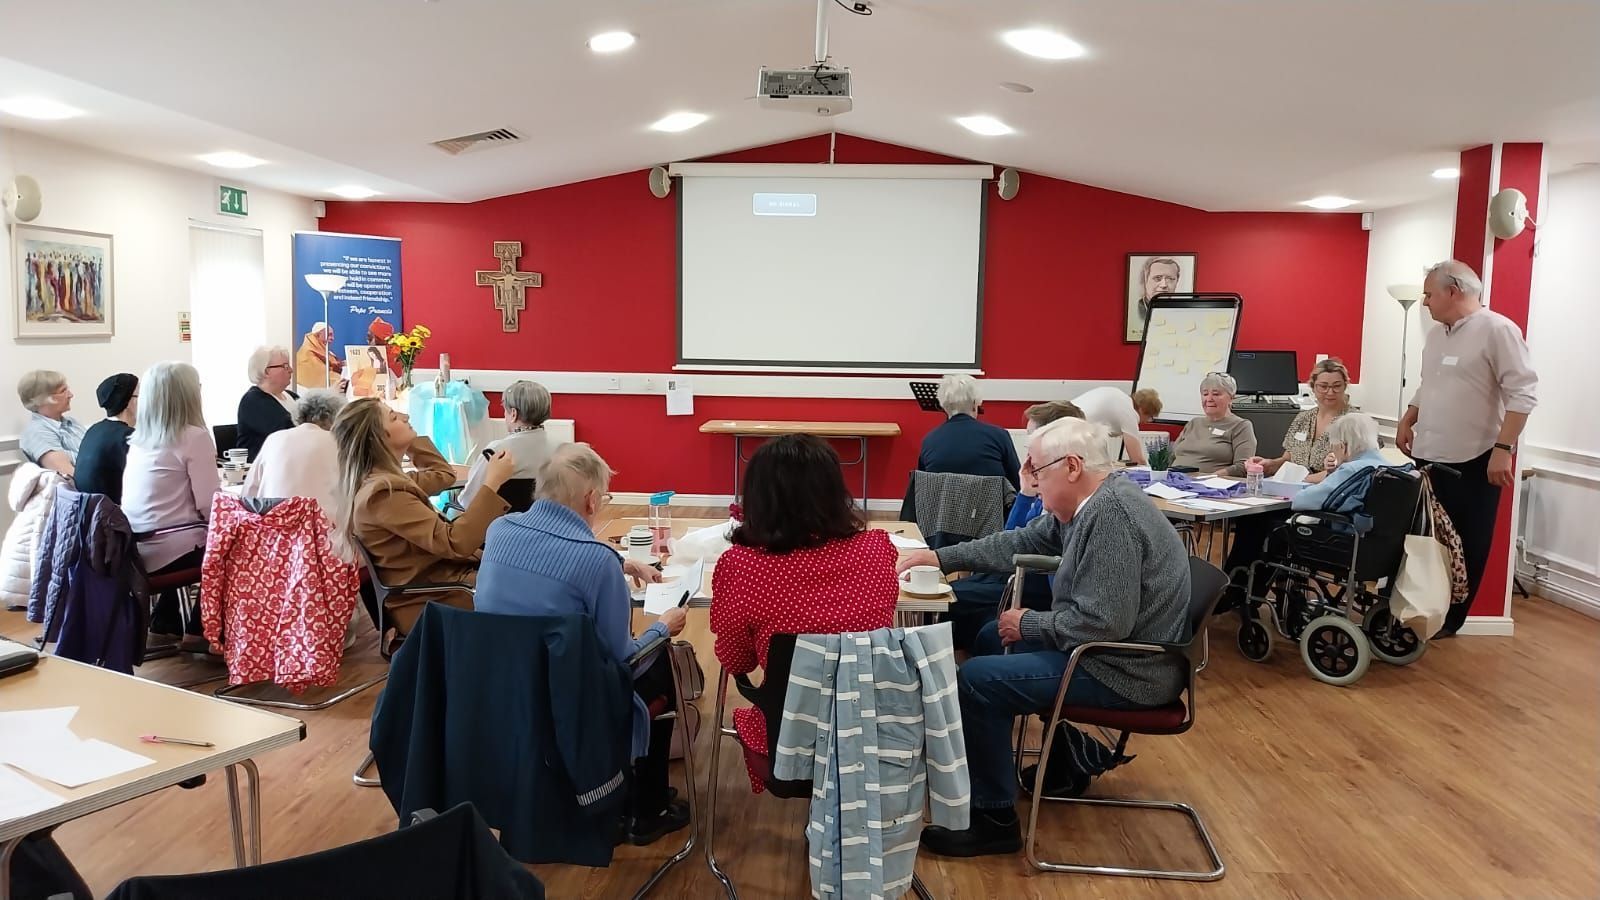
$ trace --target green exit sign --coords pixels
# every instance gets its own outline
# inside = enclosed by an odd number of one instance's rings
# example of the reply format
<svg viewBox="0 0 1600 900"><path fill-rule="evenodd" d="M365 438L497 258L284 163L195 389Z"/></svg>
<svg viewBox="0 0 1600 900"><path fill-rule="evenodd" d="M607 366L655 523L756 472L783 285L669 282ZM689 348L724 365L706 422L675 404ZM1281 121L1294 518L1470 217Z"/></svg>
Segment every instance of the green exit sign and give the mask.
<svg viewBox="0 0 1600 900"><path fill-rule="evenodd" d="M219 200L218 211L222 214L244 217L248 215L248 195L245 189L222 185L219 189Z"/></svg>

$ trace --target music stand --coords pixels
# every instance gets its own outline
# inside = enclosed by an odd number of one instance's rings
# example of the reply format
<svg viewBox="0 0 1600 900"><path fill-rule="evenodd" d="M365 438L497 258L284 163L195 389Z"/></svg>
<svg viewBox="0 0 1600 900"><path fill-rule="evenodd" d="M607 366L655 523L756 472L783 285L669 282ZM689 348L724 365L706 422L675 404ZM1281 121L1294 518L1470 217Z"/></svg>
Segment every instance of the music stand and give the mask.
<svg viewBox="0 0 1600 900"><path fill-rule="evenodd" d="M909 384L911 391L919 406L923 411L934 412L943 412L942 408L937 398L938 382L925 382L911 381Z"/></svg>

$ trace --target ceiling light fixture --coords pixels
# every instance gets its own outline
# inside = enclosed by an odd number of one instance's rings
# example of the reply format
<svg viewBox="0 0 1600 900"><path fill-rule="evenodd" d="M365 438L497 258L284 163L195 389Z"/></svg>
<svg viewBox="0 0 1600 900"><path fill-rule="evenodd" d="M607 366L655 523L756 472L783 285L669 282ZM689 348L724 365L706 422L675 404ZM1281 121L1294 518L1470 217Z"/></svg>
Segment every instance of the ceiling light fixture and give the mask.
<svg viewBox="0 0 1600 900"><path fill-rule="evenodd" d="M633 34L623 31L610 31L594 35L586 42L590 50L597 53L612 53L627 49L637 41Z"/></svg>
<svg viewBox="0 0 1600 900"><path fill-rule="evenodd" d="M62 120L84 115L83 111L56 101L37 97L19 97L0 101L0 112L20 117L38 120Z"/></svg>
<svg viewBox="0 0 1600 900"><path fill-rule="evenodd" d="M198 155L198 159L212 166L229 169L247 169L265 164L265 160L243 153L235 151L221 151Z"/></svg>
<svg viewBox="0 0 1600 900"><path fill-rule="evenodd" d="M362 200L377 196L380 192L364 186L351 184L330 188L328 192L345 199L352 200Z"/></svg>
<svg viewBox="0 0 1600 900"><path fill-rule="evenodd" d="M1013 129L1001 121L991 116L983 115L977 115L956 118L956 122L974 133L987 136L998 136L1012 133Z"/></svg>
<svg viewBox="0 0 1600 900"><path fill-rule="evenodd" d="M689 130L705 122L709 117L704 114L693 112L675 112L660 119L650 125L651 129L664 132L674 133Z"/></svg>
<svg viewBox="0 0 1600 900"><path fill-rule="evenodd" d="M1450 180L1459 178L1460 172L1459 168L1449 167L1444 167L1433 170L1431 174L1433 178L1443 180Z"/></svg>
<svg viewBox="0 0 1600 900"><path fill-rule="evenodd" d="M1301 202L1301 205L1324 211L1342 209L1353 205L1357 202L1352 199L1334 195L1323 195Z"/></svg>
<svg viewBox="0 0 1600 900"><path fill-rule="evenodd" d="M1020 52L1038 58L1050 60L1060 60L1081 57L1087 52L1083 46L1060 33L1046 29L1031 28L1006 31L1001 36L1004 42Z"/></svg>

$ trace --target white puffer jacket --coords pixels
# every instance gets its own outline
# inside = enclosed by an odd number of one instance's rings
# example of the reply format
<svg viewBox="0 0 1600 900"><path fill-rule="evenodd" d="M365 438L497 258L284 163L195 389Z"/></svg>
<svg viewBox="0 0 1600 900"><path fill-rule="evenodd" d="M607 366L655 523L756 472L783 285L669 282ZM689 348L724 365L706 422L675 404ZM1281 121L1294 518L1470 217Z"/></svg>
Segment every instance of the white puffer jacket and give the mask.
<svg viewBox="0 0 1600 900"><path fill-rule="evenodd" d="M17 514L0 545L0 606L7 608L25 607L29 597L38 533L48 524L57 485L65 483L65 479L57 472L24 462L14 473L8 493L9 504Z"/></svg>

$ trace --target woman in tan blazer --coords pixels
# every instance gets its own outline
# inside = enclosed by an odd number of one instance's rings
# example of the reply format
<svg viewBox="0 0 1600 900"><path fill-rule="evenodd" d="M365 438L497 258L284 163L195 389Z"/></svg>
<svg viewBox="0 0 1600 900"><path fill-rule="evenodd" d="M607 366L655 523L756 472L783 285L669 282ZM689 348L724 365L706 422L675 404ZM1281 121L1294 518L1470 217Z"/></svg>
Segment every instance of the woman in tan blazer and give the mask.
<svg viewBox="0 0 1600 900"><path fill-rule="evenodd" d="M366 398L350 403L337 418L331 431L338 450L339 477L335 500L335 538L341 557L355 561L355 543L367 549L384 584L397 585L415 582L475 584L481 549L489 523L509 509L496 491L515 471L515 461L502 450L487 462L483 490L478 491L458 518L448 521L433 508L429 498L456 483L456 471L427 438L417 436L405 415L394 411L380 398ZM427 599L471 609L471 598L465 591L414 598L386 610L402 635L409 630ZM401 458L408 455L416 471L407 474L401 467Z"/></svg>

